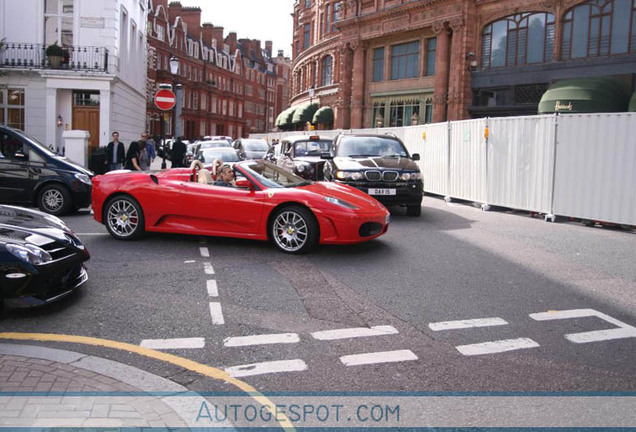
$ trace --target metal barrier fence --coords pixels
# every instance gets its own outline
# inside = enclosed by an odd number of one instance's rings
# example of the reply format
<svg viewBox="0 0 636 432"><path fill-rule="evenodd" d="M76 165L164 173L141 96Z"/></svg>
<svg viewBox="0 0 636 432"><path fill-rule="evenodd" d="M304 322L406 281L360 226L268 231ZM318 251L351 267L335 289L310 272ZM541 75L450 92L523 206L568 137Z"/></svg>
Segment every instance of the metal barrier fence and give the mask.
<svg viewBox="0 0 636 432"><path fill-rule="evenodd" d="M636 113L613 113L608 114L571 114L479 119L397 128L252 134L254 138L278 139L297 134L331 136L341 133L392 133L403 141L411 153L418 153L422 156L419 165L423 175L425 192L481 203L484 207L494 205L546 214L546 219L553 220L556 215L636 226Z"/></svg>

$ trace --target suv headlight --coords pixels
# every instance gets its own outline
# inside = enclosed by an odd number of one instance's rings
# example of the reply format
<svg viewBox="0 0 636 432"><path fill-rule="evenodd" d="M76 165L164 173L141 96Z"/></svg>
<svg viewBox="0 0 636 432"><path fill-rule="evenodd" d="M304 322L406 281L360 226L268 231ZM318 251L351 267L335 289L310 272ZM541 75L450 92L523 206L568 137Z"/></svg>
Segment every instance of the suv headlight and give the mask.
<svg viewBox="0 0 636 432"><path fill-rule="evenodd" d="M6 247L9 252L23 261L29 263L33 265L37 265L44 264L53 260L50 254L37 246L25 244L26 245L13 244L11 243L6 245Z"/></svg>
<svg viewBox="0 0 636 432"><path fill-rule="evenodd" d="M81 173L77 173L74 175L76 179L77 179L83 183L88 184L86 185L92 186L92 182L88 175Z"/></svg>
<svg viewBox="0 0 636 432"><path fill-rule="evenodd" d="M328 197L324 197L325 200L330 203L344 207L352 209L358 209L355 206L345 201L341 200L337 198L326 196Z"/></svg>
<svg viewBox="0 0 636 432"><path fill-rule="evenodd" d="M294 166L295 170L299 173L303 173L307 171L307 172L311 171L311 168L310 164L303 162L296 162Z"/></svg>
<svg viewBox="0 0 636 432"><path fill-rule="evenodd" d="M355 172L347 171L336 171L335 176L337 179L342 180L352 180L356 181L362 179L363 176L361 172L353 171Z"/></svg>
<svg viewBox="0 0 636 432"><path fill-rule="evenodd" d="M401 174L400 179L405 181L412 180L417 180L422 179L422 176L420 172L407 172Z"/></svg>

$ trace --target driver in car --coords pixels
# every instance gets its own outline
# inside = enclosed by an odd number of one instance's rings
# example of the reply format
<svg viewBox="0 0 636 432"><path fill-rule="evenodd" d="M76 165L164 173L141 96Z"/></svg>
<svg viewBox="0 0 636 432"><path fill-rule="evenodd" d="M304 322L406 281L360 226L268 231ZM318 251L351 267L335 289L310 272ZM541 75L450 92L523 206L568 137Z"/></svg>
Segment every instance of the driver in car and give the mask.
<svg viewBox="0 0 636 432"><path fill-rule="evenodd" d="M230 187L234 187L233 181L234 179L234 173L230 165L224 164L221 168L217 175L217 180L214 184L215 186Z"/></svg>

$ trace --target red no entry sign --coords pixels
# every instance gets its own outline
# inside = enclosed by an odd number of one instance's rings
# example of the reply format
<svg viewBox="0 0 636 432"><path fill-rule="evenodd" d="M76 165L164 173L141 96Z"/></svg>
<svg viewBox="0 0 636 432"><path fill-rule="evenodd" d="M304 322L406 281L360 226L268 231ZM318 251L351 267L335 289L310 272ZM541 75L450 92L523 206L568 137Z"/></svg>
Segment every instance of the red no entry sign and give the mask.
<svg viewBox="0 0 636 432"><path fill-rule="evenodd" d="M176 99L175 94L171 90L163 89L157 92L154 99L156 106L161 110L170 110L175 107Z"/></svg>

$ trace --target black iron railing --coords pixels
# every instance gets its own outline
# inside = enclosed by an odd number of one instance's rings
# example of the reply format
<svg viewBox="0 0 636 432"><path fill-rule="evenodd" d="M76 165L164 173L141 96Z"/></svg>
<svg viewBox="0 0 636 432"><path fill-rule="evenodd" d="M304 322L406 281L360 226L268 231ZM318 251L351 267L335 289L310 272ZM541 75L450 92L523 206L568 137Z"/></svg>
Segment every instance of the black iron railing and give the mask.
<svg viewBox="0 0 636 432"><path fill-rule="evenodd" d="M54 69L78 71L108 72L108 50L103 47L75 46L64 47L64 54L61 58L55 59L51 59L46 56L46 48L43 44L22 43L6 42L4 50L0 51L0 68L43 69Z"/></svg>

